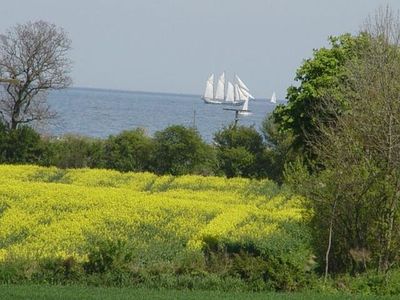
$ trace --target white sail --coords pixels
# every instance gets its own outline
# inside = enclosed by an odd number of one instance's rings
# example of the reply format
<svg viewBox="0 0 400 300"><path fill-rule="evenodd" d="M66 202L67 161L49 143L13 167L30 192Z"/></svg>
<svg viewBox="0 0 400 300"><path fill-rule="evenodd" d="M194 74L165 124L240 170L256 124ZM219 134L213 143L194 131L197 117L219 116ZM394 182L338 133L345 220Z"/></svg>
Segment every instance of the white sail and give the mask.
<svg viewBox="0 0 400 300"><path fill-rule="evenodd" d="M237 88L238 96L238 100L242 101L245 100L249 100L248 93L245 93L246 91L239 87Z"/></svg>
<svg viewBox="0 0 400 300"><path fill-rule="evenodd" d="M249 93L245 93L247 92L243 89L239 87L238 89L239 95L242 101L243 99L244 101L244 103L242 108L239 112L240 115L246 116L251 114L251 113L248 108L249 104Z"/></svg>
<svg viewBox="0 0 400 300"><path fill-rule="evenodd" d="M250 93L248 90L242 89L243 94L248 98L251 99L255 99Z"/></svg>
<svg viewBox="0 0 400 300"><path fill-rule="evenodd" d="M248 111L248 105L249 99L246 99L243 105L242 110L244 111Z"/></svg>
<svg viewBox="0 0 400 300"><path fill-rule="evenodd" d="M270 99L271 103L276 103L276 95L274 91L271 97L271 101Z"/></svg>
<svg viewBox="0 0 400 300"><path fill-rule="evenodd" d="M217 84L216 92L215 95L214 99L220 100L224 100L225 96L225 72L223 72L219 78Z"/></svg>
<svg viewBox="0 0 400 300"><path fill-rule="evenodd" d="M234 99L235 101L239 101L240 99L239 92L239 88L238 84L235 84L234 87Z"/></svg>
<svg viewBox="0 0 400 300"><path fill-rule="evenodd" d="M236 80L240 88L245 89L243 90L249 91L249 89L240 78L236 75L235 76Z"/></svg>
<svg viewBox="0 0 400 300"><path fill-rule="evenodd" d="M214 97L213 84L214 86L214 74L211 74L206 83L206 88L204 94L204 99L213 99Z"/></svg>
<svg viewBox="0 0 400 300"><path fill-rule="evenodd" d="M228 82L227 87L226 97L225 101L228 102L233 102L235 101L234 88L233 84L230 82Z"/></svg>

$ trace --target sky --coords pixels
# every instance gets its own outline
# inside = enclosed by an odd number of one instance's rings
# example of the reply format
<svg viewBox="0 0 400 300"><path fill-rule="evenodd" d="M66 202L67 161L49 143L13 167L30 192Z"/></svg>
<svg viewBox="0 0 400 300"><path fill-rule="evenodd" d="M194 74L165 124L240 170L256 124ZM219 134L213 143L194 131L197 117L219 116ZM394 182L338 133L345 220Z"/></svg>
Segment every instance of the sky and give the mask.
<svg viewBox="0 0 400 300"><path fill-rule="evenodd" d="M228 79L232 79L234 74L238 74L256 98L269 98L274 90L280 100L285 97L287 87L294 83L295 72L304 59L311 57L313 49L328 46L327 37L348 32L356 34L368 15L373 14L376 9L387 4L394 10L400 10L400 0L219 0L67 0L0 0L0 33L15 24L29 21L44 20L62 27L68 32L73 48L69 55L73 62L73 86L139 91L202 94L209 74L214 73L217 77L224 70Z"/></svg>

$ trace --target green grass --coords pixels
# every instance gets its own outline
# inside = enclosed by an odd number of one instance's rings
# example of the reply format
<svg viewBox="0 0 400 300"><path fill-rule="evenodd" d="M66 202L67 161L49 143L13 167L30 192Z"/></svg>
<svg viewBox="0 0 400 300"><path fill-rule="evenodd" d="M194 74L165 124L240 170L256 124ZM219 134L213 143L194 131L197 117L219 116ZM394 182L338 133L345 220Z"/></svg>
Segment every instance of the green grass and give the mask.
<svg viewBox="0 0 400 300"><path fill-rule="evenodd" d="M254 300L263 299L288 299L292 300L303 299L321 299L325 300L332 299L377 299L376 296L360 296L337 294L333 295L313 293L242 293L209 291L193 291L185 290L181 291L171 290L159 290L128 288L105 288L93 287L71 286L30 285L0 285L0 299L95 299L126 299L155 300L159 299L168 300L184 299L186 300L209 299L233 299L244 300L250 299ZM394 297L386 296L378 299L397 299Z"/></svg>

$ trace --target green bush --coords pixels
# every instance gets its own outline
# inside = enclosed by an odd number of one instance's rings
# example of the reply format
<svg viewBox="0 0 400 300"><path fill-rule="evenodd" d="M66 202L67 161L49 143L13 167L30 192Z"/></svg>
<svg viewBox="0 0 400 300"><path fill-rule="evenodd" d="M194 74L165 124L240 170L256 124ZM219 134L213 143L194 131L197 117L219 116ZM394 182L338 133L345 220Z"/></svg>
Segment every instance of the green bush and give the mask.
<svg viewBox="0 0 400 300"><path fill-rule="evenodd" d="M322 293L335 293L340 292L348 294L355 294L367 296L368 295L376 295L380 296L387 295L400 295L400 269L396 268L385 274L379 273L371 270L367 272L357 275L343 274L337 275L332 278L329 278L325 283L322 279L318 280L315 280L313 285L309 287L309 288Z"/></svg>
<svg viewBox="0 0 400 300"><path fill-rule="evenodd" d="M128 171L146 171L150 169L150 160L153 149L153 143L150 137L146 136L143 129L136 129L129 131L125 131L115 136L110 136L105 142L105 151L104 155L105 159L105 166L110 169L114 169L125 172Z"/></svg>
<svg viewBox="0 0 400 300"><path fill-rule="evenodd" d="M41 139L39 134L34 131L31 127L25 126L21 126L16 129L10 130L1 124L0 127L0 158L1 162L14 163L38 163L42 159L45 150L44 145Z"/></svg>
<svg viewBox="0 0 400 300"><path fill-rule="evenodd" d="M127 245L127 243L119 240L114 241L108 240L96 240L91 246L91 250L89 248L88 261L84 263L84 267L85 271L89 274L97 273L118 272L122 272L127 271L127 264L132 261L132 254Z"/></svg>
<svg viewBox="0 0 400 300"><path fill-rule="evenodd" d="M199 174L208 175L213 173L214 163L214 153L212 148L204 142L199 134L195 129L186 127L179 125L173 125L161 131L156 132L154 136L154 152L152 162L153 171L159 174L170 174L174 175L193 174Z"/></svg>
<svg viewBox="0 0 400 300"><path fill-rule="evenodd" d="M96 168L100 168L104 167L104 142L99 139L70 135L66 135L59 139L52 139L47 141L47 159L42 162L42 164L56 166L60 168L81 168L85 167Z"/></svg>
<svg viewBox="0 0 400 300"><path fill-rule="evenodd" d="M231 125L214 134L214 141L216 146L218 163L219 169L228 177L235 177L239 176L248 177L261 177L266 167L261 159L264 148L263 139L261 135L252 127L240 126L235 126Z"/></svg>
<svg viewBox="0 0 400 300"><path fill-rule="evenodd" d="M306 224L290 222L282 222L279 229L265 238L255 242L250 242L236 243L220 241L212 238L203 240L207 244L204 250L206 263L206 271L210 273L217 274L222 277L236 277L243 281L253 291L263 290L290 291L300 290L311 286L316 279L316 275L314 271L316 266L310 245L311 239L311 235L309 229Z"/></svg>

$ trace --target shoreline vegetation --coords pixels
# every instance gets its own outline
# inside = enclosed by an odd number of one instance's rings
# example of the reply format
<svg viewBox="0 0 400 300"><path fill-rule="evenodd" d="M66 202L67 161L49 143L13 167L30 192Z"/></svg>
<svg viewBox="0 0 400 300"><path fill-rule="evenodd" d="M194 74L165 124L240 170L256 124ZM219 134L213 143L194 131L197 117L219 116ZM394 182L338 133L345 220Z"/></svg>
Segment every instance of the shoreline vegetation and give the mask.
<svg viewBox="0 0 400 300"><path fill-rule="evenodd" d="M273 136L268 127L269 120L265 119L261 134L253 127L231 125L223 128L214 134L214 143L210 144L206 143L195 128L187 127L180 125L173 125L157 132L152 136L147 135L144 130L140 128L124 131L117 135L112 135L104 139L72 135L67 135L60 138L51 138L43 137L28 126L23 126L11 131L0 123L0 163L25 163L64 168L94 168L111 169L124 172L152 172L160 175L167 174L175 175L194 174L233 177L262 178L270 178L278 181L282 178L283 162L283 153L275 151L264 136Z"/></svg>

